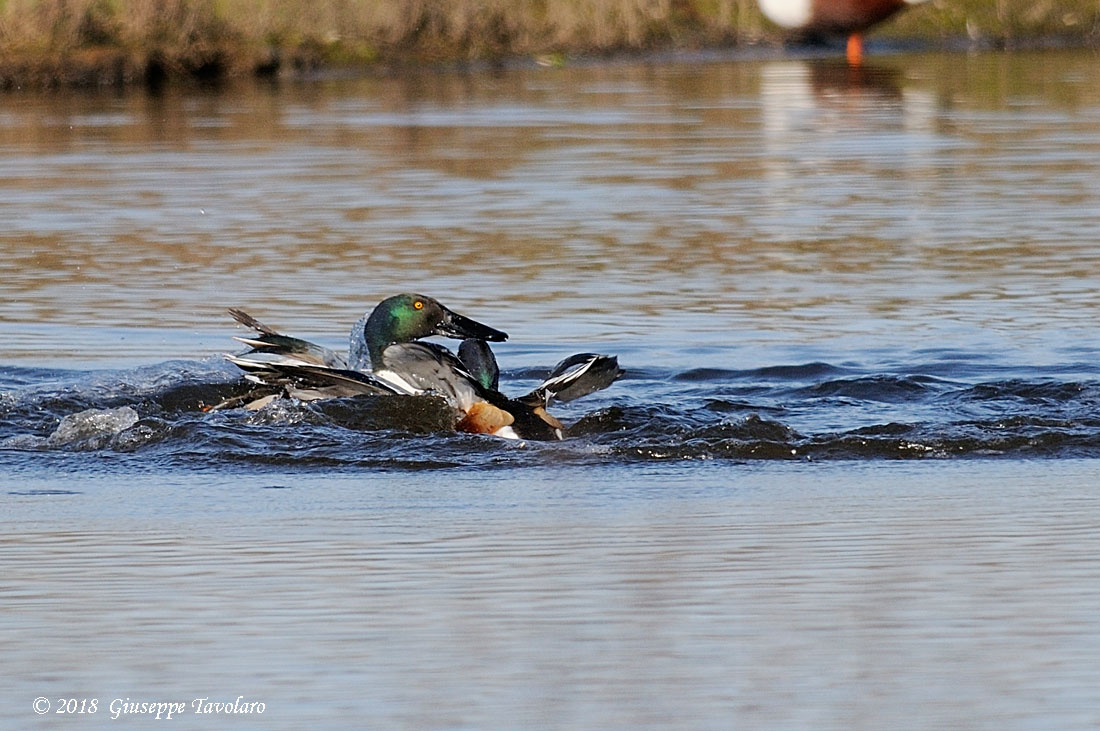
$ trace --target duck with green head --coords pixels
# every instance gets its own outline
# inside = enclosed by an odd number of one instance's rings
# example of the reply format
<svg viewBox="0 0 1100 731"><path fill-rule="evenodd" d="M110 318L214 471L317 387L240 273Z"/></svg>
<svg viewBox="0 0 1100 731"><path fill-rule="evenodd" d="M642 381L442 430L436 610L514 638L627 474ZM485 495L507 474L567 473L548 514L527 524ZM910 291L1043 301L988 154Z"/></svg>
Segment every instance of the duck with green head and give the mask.
<svg viewBox="0 0 1100 731"><path fill-rule="evenodd" d="M553 402L568 402L608 387L625 373L618 365L617 357L593 353L579 353L568 357L557 364L537 387L515 400L532 405L547 407ZM460 346L457 356L465 368L484 388L498 390L499 368L492 350L486 341L478 339L465 339Z"/></svg>
<svg viewBox="0 0 1100 731"><path fill-rule="evenodd" d="M419 339L432 336L499 342L507 339L507 334L449 310L433 298L416 294L400 294L383 300L352 329L348 359L314 344L281 335L238 310L233 313L237 320L260 331L260 337L240 340L253 347L253 351L277 355L275 359L262 361L240 356L229 356L230 360L249 373L249 377L260 382L284 384L288 379L319 389L323 397L358 393L433 394L442 397L461 414L458 430L515 438L560 439L564 431L560 422L545 412L545 402L537 404L508 398L470 373L469 368L446 347Z"/></svg>
<svg viewBox="0 0 1100 731"><path fill-rule="evenodd" d="M433 298L416 294L398 294L382 301L352 329L349 346L351 369L379 371L386 370L387 350L392 346L402 346L429 336L439 336L457 339L476 338L496 342L507 341L507 334L452 311Z"/></svg>

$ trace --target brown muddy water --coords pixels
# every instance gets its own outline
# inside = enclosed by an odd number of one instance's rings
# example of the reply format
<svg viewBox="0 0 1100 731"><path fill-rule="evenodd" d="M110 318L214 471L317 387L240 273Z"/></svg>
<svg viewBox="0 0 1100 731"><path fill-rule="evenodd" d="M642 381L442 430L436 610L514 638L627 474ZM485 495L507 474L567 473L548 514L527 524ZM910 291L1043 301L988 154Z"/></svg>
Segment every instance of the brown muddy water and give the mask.
<svg viewBox="0 0 1100 731"><path fill-rule="evenodd" d="M157 703L183 703L175 727L336 728L1093 728L1100 725L1100 369L1095 327L1100 295L1100 65L1091 51L1009 55L883 55L859 71L814 58L599 66L135 92L13 93L0 97L0 495L0 647L8 681L0 695L0 727L154 725ZM208 413L201 408L239 389L228 306L333 348L346 347L349 327L382 297L416 290L512 335L498 348L504 392L519 393L573 351L616 353L628 376L604 391L554 409L572 429L560 444L520 443L451 433L436 414L381 396Z"/></svg>

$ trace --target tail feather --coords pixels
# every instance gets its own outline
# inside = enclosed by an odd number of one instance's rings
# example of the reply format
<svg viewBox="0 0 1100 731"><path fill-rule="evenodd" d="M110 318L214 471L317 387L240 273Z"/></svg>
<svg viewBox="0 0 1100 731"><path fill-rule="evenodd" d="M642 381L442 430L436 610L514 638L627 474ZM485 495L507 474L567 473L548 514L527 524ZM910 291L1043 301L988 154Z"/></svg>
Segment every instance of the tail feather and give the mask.
<svg viewBox="0 0 1100 731"><path fill-rule="evenodd" d="M333 368L347 368L346 359L332 350L301 339L284 335L260 322L242 310L231 307L228 311L237 322L260 333L260 337L233 337L239 342L252 348L254 353L268 353L287 357L304 363Z"/></svg>
<svg viewBox="0 0 1100 731"><path fill-rule="evenodd" d="M273 345L269 340L243 337L233 336L233 340L234 340L252 348L254 352L261 352L272 349Z"/></svg>
<svg viewBox="0 0 1100 731"><path fill-rule="evenodd" d="M251 315L237 308L229 308L228 312L238 323L264 334L278 336L282 334L258 321Z"/></svg>

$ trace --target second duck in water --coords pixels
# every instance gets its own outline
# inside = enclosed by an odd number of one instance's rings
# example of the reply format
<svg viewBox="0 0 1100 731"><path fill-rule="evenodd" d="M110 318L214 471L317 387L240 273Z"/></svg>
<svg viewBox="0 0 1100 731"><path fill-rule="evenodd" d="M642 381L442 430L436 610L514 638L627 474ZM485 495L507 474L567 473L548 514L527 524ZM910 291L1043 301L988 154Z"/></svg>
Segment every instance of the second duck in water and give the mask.
<svg viewBox="0 0 1100 731"><path fill-rule="evenodd" d="M226 357L247 373L250 380L274 388L258 405L281 393L306 400L360 394L439 395L459 412L457 430L513 438L562 439L565 427L545 410L552 399L566 401L605 387L622 374L614 357L582 354L563 361L549 379L525 397L510 400L496 388L496 363L485 341L499 342L507 339L507 334L454 312L428 296L403 293L383 300L351 330L348 358L313 343L280 334L239 310L229 311L239 322L258 331L256 338L236 338L253 349L247 355ZM466 362L441 345L419 341L434 334L480 344L463 345ZM485 381L486 369L492 369L492 379ZM476 349L480 356L468 355ZM263 358L249 357L261 353Z"/></svg>

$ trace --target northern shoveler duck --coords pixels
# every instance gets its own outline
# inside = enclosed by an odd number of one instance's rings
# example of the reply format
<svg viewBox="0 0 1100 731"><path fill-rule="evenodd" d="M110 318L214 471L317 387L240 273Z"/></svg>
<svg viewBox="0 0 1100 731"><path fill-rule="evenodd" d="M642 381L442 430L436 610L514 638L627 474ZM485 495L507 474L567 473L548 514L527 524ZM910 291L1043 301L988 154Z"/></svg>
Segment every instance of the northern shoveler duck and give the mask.
<svg viewBox="0 0 1100 731"><path fill-rule="evenodd" d="M536 388L515 400L533 405L545 407L555 401L565 403L608 387L626 373L618 367L617 357L592 353L577 353L559 362ZM484 387L494 390L498 389L499 369L494 355L486 342L478 339L466 339L460 346L458 356L464 367Z"/></svg>
<svg viewBox="0 0 1100 731"><path fill-rule="evenodd" d="M513 438L561 439L565 428L545 410L552 399L565 401L607 386L621 374L614 357L583 354L566 359L540 387L520 399L509 399L496 389L499 370L486 341L503 342L507 334L449 310L434 299L422 295L404 294L385 299L353 327L348 357L309 342L281 334L240 310L229 310L235 320L259 332L256 338L235 338L253 349L246 356L225 356L248 374L247 378L268 388L266 395L248 405L256 409L284 393L303 400L365 394L415 395L428 393L442 397L461 414L456 429ZM445 347L419 340L434 335L465 339L466 363ZM238 406L255 394L219 406ZM263 358L249 357L261 353Z"/></svg>
<svg viewBox="0 0 1100 731"><path fill-rule="evenodd" d="M926 0L757 0L762 11L772 22L782 27L813 35L848 35L846 55L851 65L858 66L862 59L862 34L871 27L887 19L907 6L920 3Z"/></svg>

